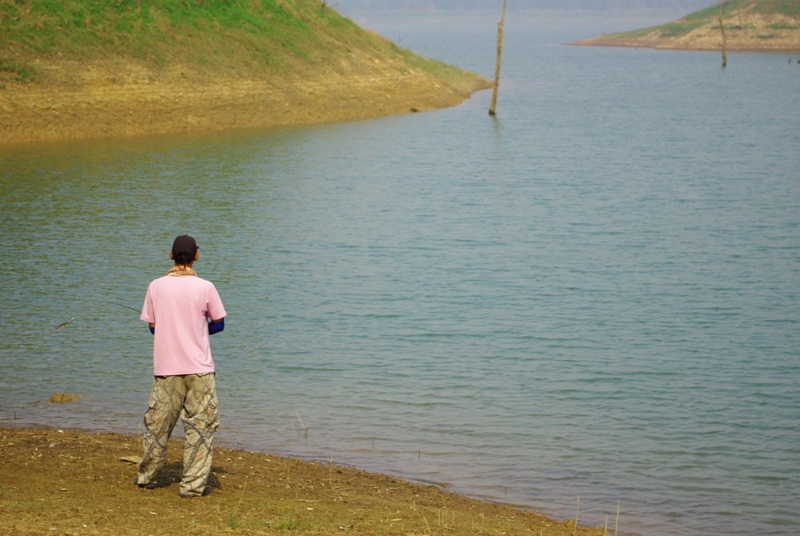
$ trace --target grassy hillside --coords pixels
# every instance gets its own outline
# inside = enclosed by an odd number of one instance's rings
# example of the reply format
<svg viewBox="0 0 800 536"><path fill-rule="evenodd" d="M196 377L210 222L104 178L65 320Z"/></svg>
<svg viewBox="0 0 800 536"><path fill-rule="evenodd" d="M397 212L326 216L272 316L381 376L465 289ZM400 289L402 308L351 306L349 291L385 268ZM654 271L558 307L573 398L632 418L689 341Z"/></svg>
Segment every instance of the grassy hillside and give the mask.
<svg viewBox="0 0 800 536"><path fill-rule="evenodd" d="M491 87L487 79L435 60L419 57L341 16L323 0L0 0L0 143L269 127L360 119L455 106L475 91Z"/></svg>
<svg viewBox="0 0 800 536"><path fill-rule="evenodd" d="M582 45L629 46L686 49L715 49L720 47L721 33L719 18L721 11L729 50L800 50L800 0L728 0L721 3L713 3L708 7L666 24L622 33L610 34L576 43Z"/></svg>
<svg viewBox="0 0 800 536"><path fill-rule="evenodd" d="M44 81L45 72L37 65L44 63L75 61L85 63L133 60L153 70L178 65L199 72L239 75L269 72L273 76L302 75L321 66L334 69L351 61L353 54L401 59L414 67L445 78L459 75L459 70L444 64L415 56L372 33L363 30L320 0L0 0L0 81Z"/></svg>

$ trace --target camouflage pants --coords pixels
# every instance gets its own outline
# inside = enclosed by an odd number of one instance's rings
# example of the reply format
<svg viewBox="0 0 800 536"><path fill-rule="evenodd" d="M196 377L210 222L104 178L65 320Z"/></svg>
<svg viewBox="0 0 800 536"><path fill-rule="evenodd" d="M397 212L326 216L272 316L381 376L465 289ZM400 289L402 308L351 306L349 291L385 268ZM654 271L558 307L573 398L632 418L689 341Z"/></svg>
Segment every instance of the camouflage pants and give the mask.
<svg viewBox="0 0 800 536"><path fill-rule="evenodd" d="M155 377L147 411L144 416L144 454L138 470L137 483L142 486L153 484L166 463L167 444L178 418L184 423L186 441L183 459L183 469L180 491L181 496L198 496L203 494L211 469L213 437L219 426L218 415L218 402L215 390L215 373Z"/></svg>

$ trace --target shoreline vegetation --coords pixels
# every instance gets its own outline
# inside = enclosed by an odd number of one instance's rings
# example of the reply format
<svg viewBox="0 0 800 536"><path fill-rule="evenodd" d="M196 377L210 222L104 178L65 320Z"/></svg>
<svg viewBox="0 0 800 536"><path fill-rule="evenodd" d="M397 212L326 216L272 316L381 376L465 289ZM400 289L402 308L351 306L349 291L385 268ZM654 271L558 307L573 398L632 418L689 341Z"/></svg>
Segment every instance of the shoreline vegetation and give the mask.
<svg viewBox="0 0 800 536"><path fill-rule="evenodd" d="M456 106L475 92L492 86L483 76L405 51L379 35L361 28L320 0L285 0L280 2L220 1L121 0L111 3L65 0L58 2L1 2L0 8L0 143L62 140L275 127L363 119Z"/></svg>
<svg viewBox="0 0 800 536"><path fill-rule="evenodd" d="M721 3L717 2L705 9L699 10L670 23L626 32L616 33L570 43L575 46L593 46L630 47L700 51L721 50L724 30L727 51L750 52L800 52L800 2L776 0L727 0Z"/></svg>
<svg viewBox="0 0 800 536"><path fill-rule="evenodd" d="M616 533L614 513L609 513L608 527L576 526L575 520L559 521L517 507L468 498L437 486L408 482L396 477L368 472L330 462L313 462L215 446L209 496L182 500L178 495L181 465L182 441L170 441L167 465L156 489L139 489L134 483L137 462L141 453L141 439L135 436L56 429L0 428L0 449L4 453L0 473L0 534L98 534L183 536L187 534L209 534L266 535L279 534L330 535L346 534L370 536L393 535L505 534L551 536L599 536Z"/></svg>

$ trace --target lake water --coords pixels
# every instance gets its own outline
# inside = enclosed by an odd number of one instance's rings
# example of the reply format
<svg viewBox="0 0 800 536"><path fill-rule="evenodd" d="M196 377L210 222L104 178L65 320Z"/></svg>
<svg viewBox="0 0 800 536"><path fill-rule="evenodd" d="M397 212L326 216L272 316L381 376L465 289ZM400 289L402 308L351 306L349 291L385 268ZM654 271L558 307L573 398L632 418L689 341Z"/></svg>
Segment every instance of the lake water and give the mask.
<svg viewBox="0 0 800 536"><path fill-rule="evenodd" d="M0 208L3 306L0 318L0 425L43 425L136 433L150 392L151 338L137 314L147 283L170 267L167 252L175 234L192 233L202 245L197 271L215 282L229 311L225 332L213 339L222 409L220 444L349 464L446 486L473 496L517 504L569 520L579 497L582 523L612 525L619 500L621 532L664 535L797 534L800 520L800 67L785 54L732 54L724 71L718 53L564 47L566 41L599 34L600 27L508 26L497 120L487 116L489 91L452 109L352 123L223 134L0 147ZM408 48L488 75L494 70L494 23L464 25L384 24L376 29ZM56 391L80 393L84 400L63 406L45 402Z"/></svg>

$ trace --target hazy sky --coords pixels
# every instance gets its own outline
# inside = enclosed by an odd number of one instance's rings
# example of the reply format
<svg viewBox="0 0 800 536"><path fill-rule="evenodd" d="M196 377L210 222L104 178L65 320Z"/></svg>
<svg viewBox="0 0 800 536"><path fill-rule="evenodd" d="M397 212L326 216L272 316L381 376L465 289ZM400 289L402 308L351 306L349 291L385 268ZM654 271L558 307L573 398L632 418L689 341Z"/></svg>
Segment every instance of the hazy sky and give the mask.
<svg viewBox="0 0 800 536"><path fill-rule="evenodd" d="M596 12L617 13L649 11L662 11L666 13L676 13L680 16L715 4L715 0L508 0L508 11L521 11L538 9L555 10L579 10ZM442 11L447 12L459 12L477 10L483 11L500 10L503 0L332 0L327 2L341 12L347 14L366 14L385 11L422 12Z"/></svg>

